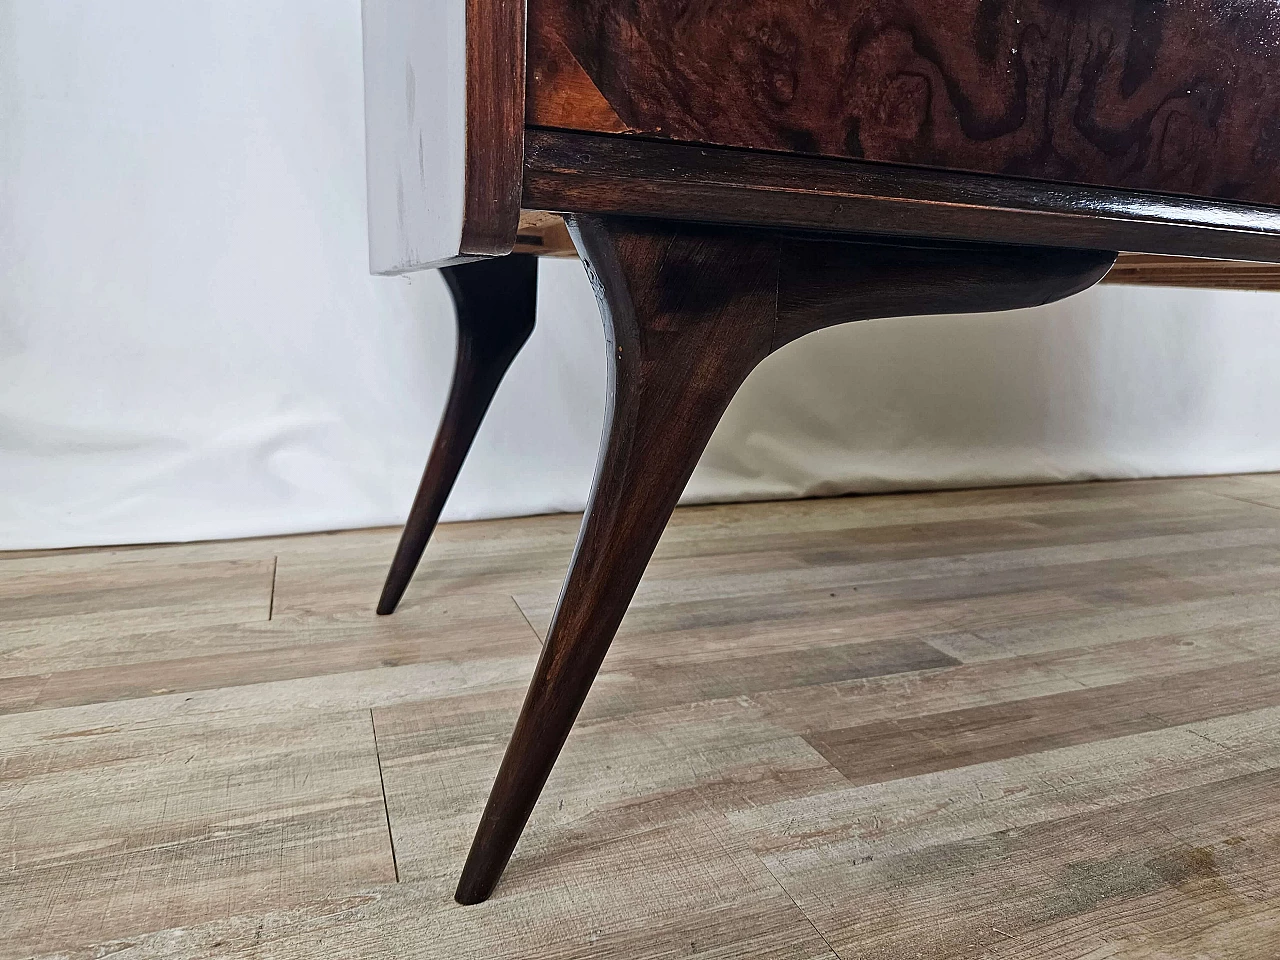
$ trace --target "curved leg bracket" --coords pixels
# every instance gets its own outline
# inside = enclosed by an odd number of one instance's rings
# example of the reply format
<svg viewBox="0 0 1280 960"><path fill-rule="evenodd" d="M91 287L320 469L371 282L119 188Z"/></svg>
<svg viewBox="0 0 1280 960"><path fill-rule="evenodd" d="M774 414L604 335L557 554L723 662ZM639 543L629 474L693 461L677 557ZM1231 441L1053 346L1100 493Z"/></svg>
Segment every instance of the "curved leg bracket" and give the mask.
<svg viewBox="0 0 1280 960"><path fill-rule="evenodd" d="M952 244L857 242L733 228L581 216L569 224L596 290L610 347L610 406L595 483L574 556L536 671L479 826L455 896L462 904L486 900L500 877L594 679L668 519L718 421L741 383L764 357L787 342L822 327L874 317L995 310L1043 304L1087 288L1107 273L1114 253Z"/></svg>

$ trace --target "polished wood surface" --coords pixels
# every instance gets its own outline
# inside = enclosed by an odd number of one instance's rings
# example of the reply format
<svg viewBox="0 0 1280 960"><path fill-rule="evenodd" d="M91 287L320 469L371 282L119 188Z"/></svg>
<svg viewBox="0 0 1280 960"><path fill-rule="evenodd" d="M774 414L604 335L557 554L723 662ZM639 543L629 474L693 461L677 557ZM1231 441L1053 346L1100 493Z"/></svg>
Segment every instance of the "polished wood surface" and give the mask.
<svg viewBox="0 0 1280 960"><path fill-rule="evenodd" d="M1260 291L1280 291L1280 265L1243 261L1122 253L1101 283L1117 285L1171 286L1205 289L1226 289ZM522 211L520 251L542 256L577 258L577 252L560 215L537 211Z"/></svg>
<svg viewBox="0 0 1280 960"><path fill-rule="evenodd" d="M1080 957L1272 960L1280 921L1280 587L1280 476L1253 476L964 491L677 509L496 897L482 907L457 908L452 887L550 620L580 521L568 515L440 526L420 577L395 618L372 613L396 529L235 542L0 555L0 853L0 957L309 960L668 958L672 956L1076 960Z"/></svg>
<svg viewBox="0 0 1280 960"><path fill-rule="evenodd" d="M843 3L760 0L529 0L530 38L528 116L534 125L902 164L1256 203L1280 204L1280 23L1271 0L1084 0L847 0Z"/></svg>
<svg viewBox="0 0 1280 960"><path fill-rule="evenodd" d="M459 253L498 256L510 254L516 242L521 202L520 172L523 159L525 100L525 0L466 0L466 163L463 228Z"/></svg>
<svg viewBox="0 0 1280 960"><path fill-rule="evenodd" d="M531 209L644 216L896 236L928 237L1275 262L1280 262L1280 209L1182 198L1167 198L1088 187L1063 188L1037 182L886 166L849 160L819 159L586 134L531 130L526 141L524 204Z"/></svg>
<svg viewBox="0 0 1280 960"><path fill-rule="evenodd" d="M1115 253L935 243L899 244L850 242L723 227L608 218L571 218L569 225L601 305L611 363L605 439L578 545L526 699L478 827L456 894L459 903L475 904L489 898L512 853L630 603L664 527L717 423L739 386L761 360L800 336L829 326L873 318L998 310L1045 304L1096 284L1114 262Z"/></svg>
<svg viewBox="0 0 1280 960"><path fill-rule="evenodd" d="M610 363L605 439L579 543L526 700L480 822L455 895L460 903L473 904L488 899L509 859L574 722L665 525L725 407L752 368L770 352L776 317L779 258L777 237L764 233L690 230L687 235L662 226L585 220L569 222L601 304Z"/></svg>
<svg viewBox="0 0 1280 960"><path fill-rule="evenodd" d="M507 371L535 328L537 297L537 258L514 253L506 257L446 267L441 272L454 302L457 322L456 361L450 392L424 472L398 545L376 610L381 616L393 613L411 580L491 402Z"/></svg>

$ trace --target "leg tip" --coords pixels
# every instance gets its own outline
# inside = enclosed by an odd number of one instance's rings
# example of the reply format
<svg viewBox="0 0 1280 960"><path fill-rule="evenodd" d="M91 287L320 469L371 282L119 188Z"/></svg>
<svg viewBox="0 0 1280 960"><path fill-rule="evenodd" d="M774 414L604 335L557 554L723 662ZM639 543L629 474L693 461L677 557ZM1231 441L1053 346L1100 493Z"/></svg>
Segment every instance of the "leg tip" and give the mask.
<svg viewBox="0 0 1280 960"><path fill-rule="evenodd" d="M458 904L466 906L479 904L488 900L492 892L492 887L487 889L473 882L469 882L465 875L454 894L454 899Z"/></svg>
<svg viewBox="0 0 1280 960"><path fill-rule="evenodd" d="M403 589L398 590L387 584L384 588L380 596L376 609L377 615L382 616L386 616L395 612L403 595Z"/></svg>

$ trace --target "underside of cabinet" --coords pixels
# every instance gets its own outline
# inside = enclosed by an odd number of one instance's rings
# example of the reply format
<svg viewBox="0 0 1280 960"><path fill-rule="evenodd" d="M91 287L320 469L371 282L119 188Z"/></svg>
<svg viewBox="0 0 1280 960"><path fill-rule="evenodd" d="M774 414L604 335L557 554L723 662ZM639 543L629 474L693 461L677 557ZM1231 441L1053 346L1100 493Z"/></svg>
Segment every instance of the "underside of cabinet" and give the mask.
<svg viewBox="0 0 1280 960"><path fill-rule="evenodd" d="M1280 264L1122 253L1114 266L1102 282L1113 284L1280 291ZM562 217L550 212L523 210L521 215L516 252L573 259L577 254Z"/></svg>

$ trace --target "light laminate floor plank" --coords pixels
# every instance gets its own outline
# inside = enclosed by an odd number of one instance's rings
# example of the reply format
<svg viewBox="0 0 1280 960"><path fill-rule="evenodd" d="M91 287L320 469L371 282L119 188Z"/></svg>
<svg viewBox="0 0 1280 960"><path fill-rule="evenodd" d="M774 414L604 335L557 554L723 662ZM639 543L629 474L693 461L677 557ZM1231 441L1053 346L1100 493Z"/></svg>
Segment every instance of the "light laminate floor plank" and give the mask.
<svg viewBox="0 0 1280 960"><path fill-rule="evenodd" d="M387 529L218 543L0 554L0 957L276 958L881 957L1133 960L1276 957L1280 938L1280 475L958 491L678 510L494 900L477 908L459 908L449 896L544 635L579 524L571 515L447 525L438 531L396 617L371 613L399 531Z"/></svg>
<svg viewBox="0 0 1280 960"><path fill-rule="evenodd" d="M395 880L370 715L367 711L221 715L199 711L106 717L99 712L72 709L19 714L0 720L0 957L15 958L303 902Z"/></svg>

